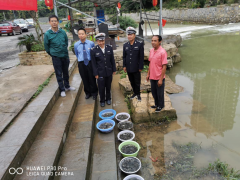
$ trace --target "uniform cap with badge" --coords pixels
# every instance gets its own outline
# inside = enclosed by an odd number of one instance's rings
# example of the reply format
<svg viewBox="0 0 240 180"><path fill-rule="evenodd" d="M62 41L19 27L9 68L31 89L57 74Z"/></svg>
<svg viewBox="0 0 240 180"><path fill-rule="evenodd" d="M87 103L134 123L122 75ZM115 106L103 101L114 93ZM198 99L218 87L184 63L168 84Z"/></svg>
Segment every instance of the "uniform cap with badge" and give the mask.
<svg viewBox="0 0 240 180"><path fill-rule="evenodd" d="M136 34L136 30L132 27L128 27L126 30L126 31L128 35L131 34Z"/></svg>
<svg viewBox="0 0 240 180"><path fill-rule="evenodd" d="M105 33L99 33L95 36L96 40L105 40L105 35L106 37Z"/></svg>

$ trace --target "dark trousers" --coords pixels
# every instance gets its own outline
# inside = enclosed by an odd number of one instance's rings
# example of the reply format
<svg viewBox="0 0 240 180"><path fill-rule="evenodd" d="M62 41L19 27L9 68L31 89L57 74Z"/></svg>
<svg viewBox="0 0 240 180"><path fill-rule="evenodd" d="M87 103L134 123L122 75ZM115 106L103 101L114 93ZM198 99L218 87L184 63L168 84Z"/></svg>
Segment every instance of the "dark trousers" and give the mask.
<svg viewBox="0 0 240 180"><path fill-rule="evenodd" d="M101 103L104 102L108 100L111 100L111 88L112 78L112 74L111 76L105 77L99 77L97 81L98 81L98 86L100 98L100 101Z"/></svg>
<svg viewBox="0 0 240 180"><path fill-rule="evenodd" d="M164 91L165 83L165 79L162 80L162 84L159 88L158 85L158 80L150 80L151 84L151 89L154 100L155 100L155 104L157 107L164 108Z"/></svg>
<svg viewBox="0 0 240 180"><path fill-rule="evenodd" d="M84 91L86 95L88 95L97 96L98 92L98 89L96 84L96 80L93 74L92 66L91 61L88 62L90 63L86 66L83 61L82 61L78 63L79 72L83 82L84 86Z"/></svg>
<svg viewBox="0 0 240 180"><path fill-rule="evenodd" d="M139 95L140 95L140 91L141 77L141 73L139 72L129 73L128 71L127 75L128 73L129 80L131 84L134 94Z"/></svg>
<svg viewBox="0 0 240 180"><path fill-rule="evenodd" d="M68 58L62 58L54 56L52 56L52 60L55 71L56 76L59 87L60 92L65 91L65 88L69 88L70 87L69 82L69 74L68 70L70 61L69 60Z"/></svg>

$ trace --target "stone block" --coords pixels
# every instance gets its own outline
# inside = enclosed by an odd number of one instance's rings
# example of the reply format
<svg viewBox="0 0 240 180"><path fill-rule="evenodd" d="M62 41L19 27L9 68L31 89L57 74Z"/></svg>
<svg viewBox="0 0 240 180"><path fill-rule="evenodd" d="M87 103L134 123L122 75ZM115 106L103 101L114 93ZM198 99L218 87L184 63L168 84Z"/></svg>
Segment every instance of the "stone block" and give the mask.
<svg viewBox="0 0 240 180"><path fill-rule="evenodd" d="M181 57L179 53L176 54L176 55L172 57L173 63L177 63L181 62Z"/></svg>
<svg viewBox="0 0 240 180"><path fill-rule="evenodd" d="M151 106L155 105L154 100L154 98L153 98L151 93L149 93L148 107L148 111L150 118L151 121L162 121L168 119L176 119L177 117L176 111L172 106L170 99L166 92L164 94L164 98L165 106L160 112L156 113L155 114L155 109L152 109Z"/></svg>
<svg viewBox="0 0 240 180"><path fill-rule="evenodd" d="M138 102L138 100L136 98L132 100L131 101L132 118L133 122L135 123L139 123L149 121L149 117L150 119L148 112L147 106L148 102L148 94L146 93L142 94L141 93L141 98L142 98L141 102Z"/></svg>

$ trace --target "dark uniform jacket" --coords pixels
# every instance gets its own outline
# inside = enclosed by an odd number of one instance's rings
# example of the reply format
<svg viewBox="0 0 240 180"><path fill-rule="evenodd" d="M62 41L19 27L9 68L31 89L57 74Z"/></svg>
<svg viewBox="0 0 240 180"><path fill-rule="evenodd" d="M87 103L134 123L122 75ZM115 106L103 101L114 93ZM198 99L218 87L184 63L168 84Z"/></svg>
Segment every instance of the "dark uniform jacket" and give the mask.
<svg viewBox="0 0 240 180"><path fill-rule="evenodd" d="M93 74L94 76L98 75L100 77L107 77L112 75L114 71L115 72L116 72L116 68L114 56L112 47L109 45L105 45L105 54L103 54L102 49L97 45L91 49L91 58L93 70Z"/></svg>
<svg viewBox="0 0 240 180"><path fill-rule="evenodd" d="M123 46L123 67L126 67L127 71L128 72L132 73L134 72L138 72L138 71L143 69L144 57L144 47L143 43L136 40L135 41L132 46L131 46L130 42L125 43Z"/></svg>

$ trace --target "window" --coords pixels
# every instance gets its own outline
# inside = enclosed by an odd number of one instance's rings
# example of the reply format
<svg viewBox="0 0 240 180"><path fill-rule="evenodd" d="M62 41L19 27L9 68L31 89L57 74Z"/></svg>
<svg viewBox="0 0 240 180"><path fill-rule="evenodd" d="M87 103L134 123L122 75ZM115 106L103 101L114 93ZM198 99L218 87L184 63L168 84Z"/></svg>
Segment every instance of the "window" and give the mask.
<svg viewBox="0 0 240 180"><path fill-rule="evenodd" d="M10 26L10 24L8 23L0 23L0 27L6 26Z"/></svg>

